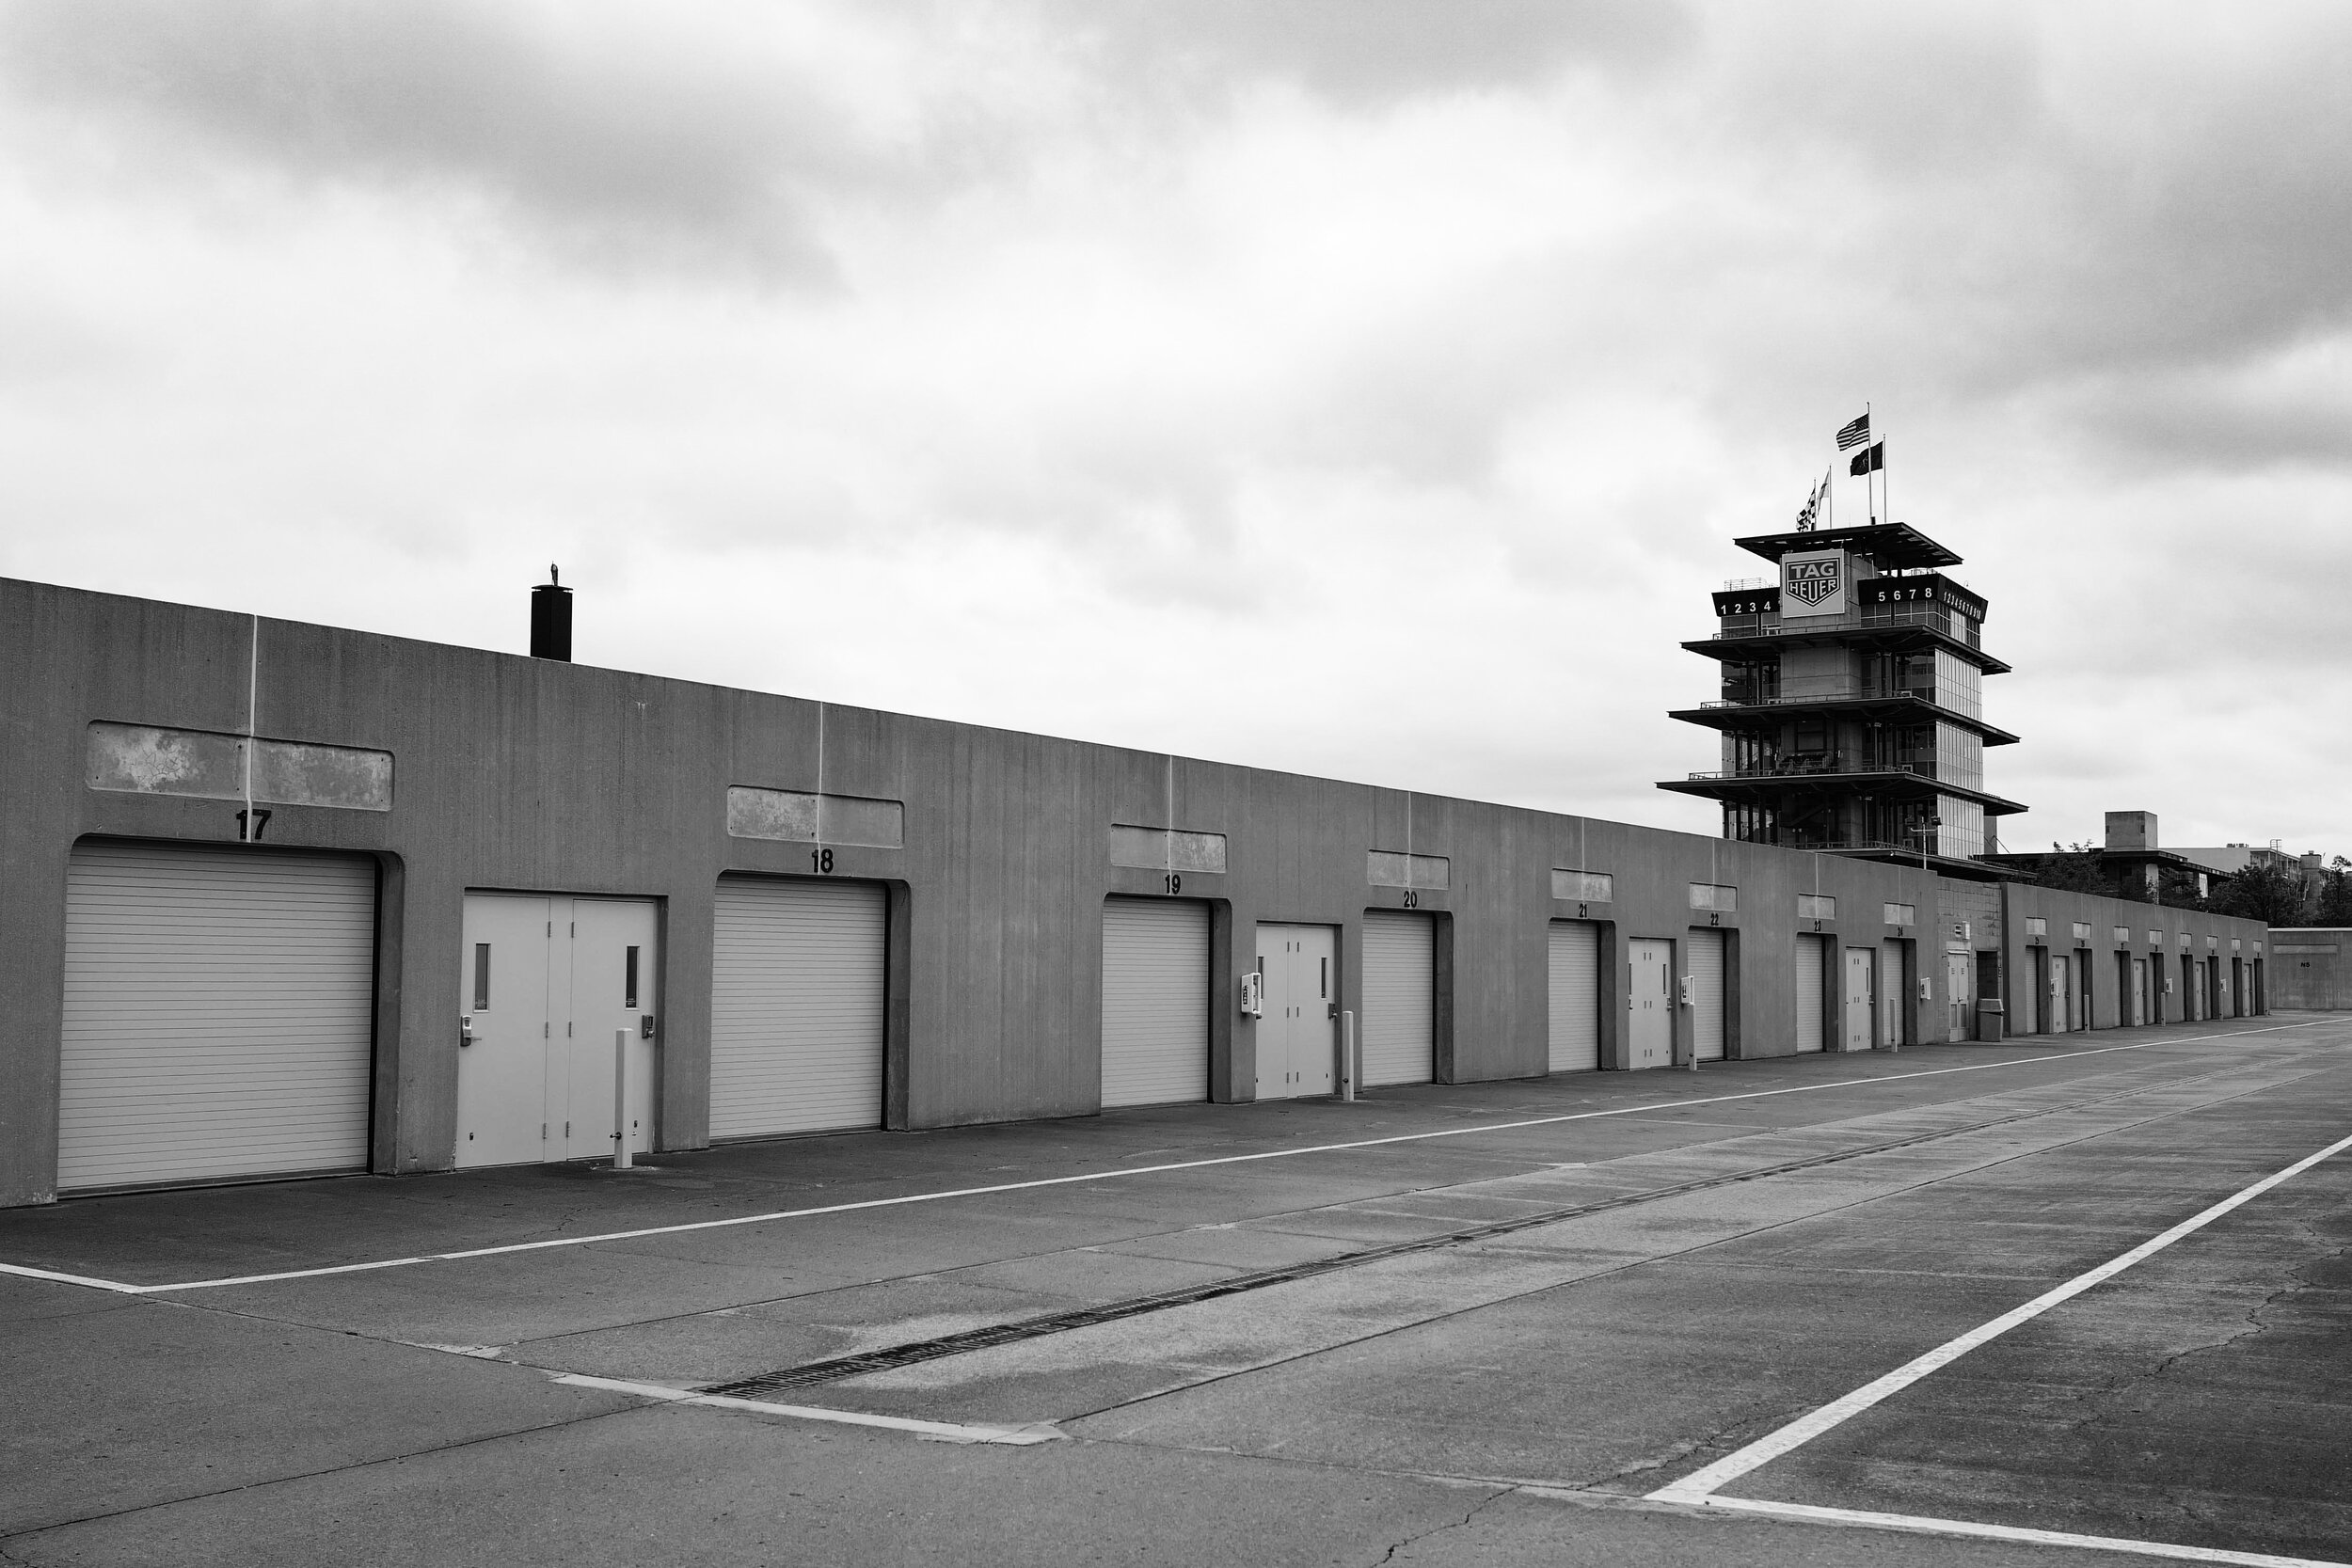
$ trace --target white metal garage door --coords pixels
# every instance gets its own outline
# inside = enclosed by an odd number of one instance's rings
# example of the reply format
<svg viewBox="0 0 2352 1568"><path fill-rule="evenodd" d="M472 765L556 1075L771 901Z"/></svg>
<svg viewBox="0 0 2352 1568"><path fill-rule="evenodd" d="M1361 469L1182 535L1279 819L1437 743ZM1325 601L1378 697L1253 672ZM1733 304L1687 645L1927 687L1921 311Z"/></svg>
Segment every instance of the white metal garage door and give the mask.
<svg viewBox="0 0 2352 1568"><path fill-rule="evenodd" d="M1687 937L1688 965L1692 983L1692 1026L1696 1058L1701 1061L1724 1059L1725 1049L1725 942L1722 930L1692 930Z"/></svg>
<svg viewBox="0 0 2352 1568"><path fill-rule="evenodd" d="M871 885L724 877L718 882L715 916L709 1125L714 1139L877 1127L882 1119L886 910L884 890Z"/></svg>
<svg viewBox="0 0 2352 1568"><path fill-rule="evenodd" d="M1799 1053L1823 1051L1824 1000L1824 972L1829 945L1827 937L1802 933L1797 939L1795 965L1796 1020L1795 1048Z"/></svg>
<svg viewBox="0 0 2352 1568"><path fill-rule="evenodd" d="M86 844L73 849L69 868L60 1102L59 1188L79 1189L365 1167L367 1161L376 878L372 862L245 848Z"/></svg>
<svg viewBox="0 0 2352 1568"><path fill-rule="evenodd" d="M1599 1064L1599 926L1587 923L1553 922L1549 927L1549 1070L1596 1070Z"/></svg>
<svg viewBox="0 0 2352 1568"><path fill-rule="evenodd" d="M1432 1082L1434 1075L1434 922L1423 916L1368 911L1365 916L1363 942L1363 987L1362 1082L1366 1086Z"/></svg>
<svg viewBox="0 0 2352 1568"><path fill-rule="evenodd" d="M1105 902L1103 927L1102 1103L1104 1107L1205 1100L1208 1087L1208 912L1205 906L1187 901L1114 898Z"/></svg>

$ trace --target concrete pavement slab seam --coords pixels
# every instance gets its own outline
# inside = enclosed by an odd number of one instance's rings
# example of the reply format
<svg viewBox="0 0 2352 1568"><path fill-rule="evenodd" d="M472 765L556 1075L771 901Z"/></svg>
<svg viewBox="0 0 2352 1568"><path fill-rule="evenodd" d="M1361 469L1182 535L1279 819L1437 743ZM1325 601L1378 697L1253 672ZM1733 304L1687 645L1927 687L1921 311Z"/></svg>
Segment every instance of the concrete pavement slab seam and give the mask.
<svg viewBox="0 0 2352 1568"><path fill-rule="evenodd" d="M1876 1380L1668 1486L1648 1495L1656 1501L1708 1504L1720 1488L1820 1436L1975 1349L2152 1257L2272 1189L2352 1147L2350 1134L2234 1193L2184 1221L2019 1307L1933 1349Z"/></svg>
<svg viewBox="0 0 2352 1568"><path fill-rule="evenodd" d="M1475 1226L1029 1319L988 1325L707 1386L705 1393L744 1397L775 1393L1020 1342L1205 1302L1418 1254L1442 1250L1607 1212L1807 1170L1955 1137L2235 1075L2241 1069L2230 1069L2184 1081L2170 1081L1843 1149L1544 1210ZM2278 1086L2268 1083L2247 1092Z"/></svg>
<svg viewBox="0 0 2352 1568"><path fill-rule="evenodd" d="M311 1268L157 1284L138 1284L64 1275L0 1261L0 1272L129 1294L154 1294L282 1282L692 1232L1248 1163L1343 1151L1841 1088L2074 1060L2084 1057L2314 1027L2332 1021L2322 1020L2060 1053L2034 1057L1683 1100L1320 1145L956 1189L580 1236L549 1239Z"/></svg>
<svg viewBox="0 0 2352 1568"><path fill-rule="evenodd" d="M2200 1104L2168 1110L2116 1127L2102 1129L2055 1144L2015 1151L1967 1167L1963 1170L1911 1182L1892 1192L1872 1194L1809 1213L1775 1220L1739 1234L1744 1238L1881 1201L1947 1180L1976 1174L2019 1161L2035 1159L2061 1149L2241 1099L2275 1085L2261 1086ZM1359 1344L1407 1329L1423 1327L1449 1318L1482 1310L1523 1295L1540 1294L1564 1283L1581 1284L1640 1268L1673 1262L1721 1245L1731 1237L1712 1237L1672 1251L1629 1259L1569 1281L1551 1282L1510 1296L1492 1297L1459 1308L1360 1335L1347 1343ZM1222 1370L1183 1387L1182 1392L1262 1371L1286 1363L1308 1360L1334 1347L1320 1344L1243 1367ZM1059 1418L1066 1423L1089 1419L1126 1406L1149 1402L1181 1390L1170 1388L1121 1400L1096 1409L1078 1412ZM1654 1463L1627 1468L1618 1474L1662 1467ZM1556 1483L1529 1481L1524 1484L1561 1490ZM1645 1500L1638 1497L1621 1499L1629 1505L1642 1506ZM1705 1445L1703 1441L1682 1448L1682 1453ZM1660 1504L1677 1507L1701 1505Z"/></svg>

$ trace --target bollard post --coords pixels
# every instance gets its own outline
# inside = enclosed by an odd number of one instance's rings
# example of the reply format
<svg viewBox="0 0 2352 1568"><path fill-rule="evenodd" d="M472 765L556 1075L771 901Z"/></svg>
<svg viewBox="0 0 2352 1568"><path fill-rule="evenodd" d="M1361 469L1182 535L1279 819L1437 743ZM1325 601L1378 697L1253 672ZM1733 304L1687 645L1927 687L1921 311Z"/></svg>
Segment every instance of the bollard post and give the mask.
<svg viewBox="0 0 2352 1568"><path fill-rule="evenodd" d="M1341 1012L1342 1031L1341 1097L1343 1101L1353 1101L1356 1097L1357 1067L1356 1049L1355 1014L1348 1009Z"/></svg>
<svg viewBox="0 0 2352 1568"><path fill-rule="evenodd" d="M628 1122L627 1087L628 1063L627 1050L629 1033L627 1029L615 1030L614 1084L615 1151L612 1164L615 1170L632 1169L632 1156L628 1138Z"/></svg>

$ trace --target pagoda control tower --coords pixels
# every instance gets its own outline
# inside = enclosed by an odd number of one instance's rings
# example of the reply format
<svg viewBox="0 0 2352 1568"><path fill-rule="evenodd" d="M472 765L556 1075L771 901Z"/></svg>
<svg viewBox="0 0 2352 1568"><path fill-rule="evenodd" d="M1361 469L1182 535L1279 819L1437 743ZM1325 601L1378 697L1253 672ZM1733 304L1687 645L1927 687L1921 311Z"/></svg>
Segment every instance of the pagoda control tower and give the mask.
<svg viewBox="0 0 2352 1568"><path fill-rule="evenodd" d="M1995 847L1994 819L2026 808L1984 790L1983 751L2019 738L1983 721L1981 677L2010 670L1980 647L1986 601L1943 573L1962 559L1909 526L1892 522L1845 530L1804 531L1738 539L1739 546L1776 564L1778 577L1733 582L1714 595L1717 634L1683 646L1720 662L1720 697L1670 716L1722 733L1721 767L1659 786L1722 801L1724 838L1884 860L1919 860L1948 876L1995 879L2001 870L1975 859Z"/></svg>

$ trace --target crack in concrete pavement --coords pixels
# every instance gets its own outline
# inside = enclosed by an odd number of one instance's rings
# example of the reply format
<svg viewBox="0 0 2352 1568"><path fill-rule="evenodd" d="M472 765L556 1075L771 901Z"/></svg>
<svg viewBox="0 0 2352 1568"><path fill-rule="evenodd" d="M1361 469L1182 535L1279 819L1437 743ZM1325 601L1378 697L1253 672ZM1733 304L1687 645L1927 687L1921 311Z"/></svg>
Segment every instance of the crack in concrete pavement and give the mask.
<svg viewBox="0 0 2352 1568"><path fill-rule="evenodd" d="M1516 1487L1505 1485L1498 1488L1473 1506L1458 1520L1454 1520L1403 1539L1390 1545L1372 1568L1382 1568L1394 1561L1400 1551L1440 1534L1469 1526L1478 1514L1498 1500L1515 1491Z"/></svg>

